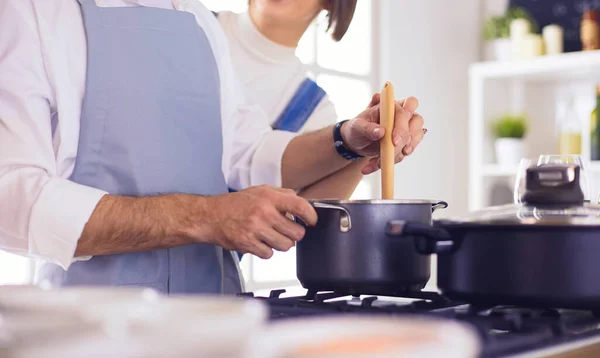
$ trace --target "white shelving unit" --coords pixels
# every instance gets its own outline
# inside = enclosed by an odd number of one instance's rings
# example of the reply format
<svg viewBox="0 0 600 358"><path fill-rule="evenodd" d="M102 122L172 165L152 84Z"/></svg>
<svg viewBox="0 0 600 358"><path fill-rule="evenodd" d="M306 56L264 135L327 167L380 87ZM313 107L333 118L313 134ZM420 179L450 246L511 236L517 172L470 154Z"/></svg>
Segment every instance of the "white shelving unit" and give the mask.
<svg viewBox="0 0 600 358"><path fill-rule="evenodd" d="M468 132L469 150L469 210L476 210L489 205L489 188L492 183L501 180L510 183L517 170L517 165L507 167L495 164L493 143L494 139L490 132L489 124L492 119L501 114L509 111L527 113L531 120L530 128L526 137L527 157L536 158L542 154L556 154L558 147L555 131L557 116L561 111L568 95L575 99L576 109L583 124L582 143L582 156L589 161L589 122L590 114L595 105L595 86L600 83L600 51L591 51L548 56L527 60L504 62L487 62L472 64L469 70L469 128ZM600 172L600 163L592 162L587 169L594 174L592 178L592 195L597 196L600 185L596 185L595 174Z"/></svg>

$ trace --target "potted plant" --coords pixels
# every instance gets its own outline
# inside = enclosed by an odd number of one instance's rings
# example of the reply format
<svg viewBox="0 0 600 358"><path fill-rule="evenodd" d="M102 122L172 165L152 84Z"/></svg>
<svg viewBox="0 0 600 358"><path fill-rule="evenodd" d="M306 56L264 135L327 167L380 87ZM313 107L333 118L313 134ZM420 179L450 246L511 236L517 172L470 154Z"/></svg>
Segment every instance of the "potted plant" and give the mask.
<svg viewBox="0 0 600 358"><path fill-rule="evenodd" d="M527 117L522 114L507 114L498 118L494 121L492 126L495 138L495 153L498 164L505 165L514 165L519 163L524 156L524 146L523 139L527 131L528 125Z"/></svg>
<svg viewBox="0 0 600 358"><path fill-rule="evenodd" d="M512 7L507 10L505 14L499 16L497 15L491 16L485 21L483 29L483 36L486 43L486 60L502 61L506 61L511 59L510 25L513 20L522 18L529 22L532 33L537 33L538 29L537 23L533 19L524 9L517 7Z"/></svg>

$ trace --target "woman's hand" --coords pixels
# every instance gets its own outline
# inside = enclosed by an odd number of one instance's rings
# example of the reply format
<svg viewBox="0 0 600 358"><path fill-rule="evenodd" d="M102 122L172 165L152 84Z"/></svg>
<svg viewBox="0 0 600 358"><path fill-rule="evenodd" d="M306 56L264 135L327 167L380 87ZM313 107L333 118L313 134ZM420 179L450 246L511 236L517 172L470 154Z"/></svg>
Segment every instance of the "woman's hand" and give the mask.
<svg viewBox="0 0 600 358"><path fill-rule="evenodd" d="M345 123L341 130L344 143L349 149L361 155L371 158L362 170L364 175L370 174L380 169L379 142L384 135L385 129L379 124L380 116L379 106L380 94L374 94L368 108L352 120ZM394 127L392 138L395 148L395 163L401 162L405 156L412 154L423 138L426 131L423 127L425 119L416 112L418 105L418 100L412 96L404 100L396 101Z"/></svg>

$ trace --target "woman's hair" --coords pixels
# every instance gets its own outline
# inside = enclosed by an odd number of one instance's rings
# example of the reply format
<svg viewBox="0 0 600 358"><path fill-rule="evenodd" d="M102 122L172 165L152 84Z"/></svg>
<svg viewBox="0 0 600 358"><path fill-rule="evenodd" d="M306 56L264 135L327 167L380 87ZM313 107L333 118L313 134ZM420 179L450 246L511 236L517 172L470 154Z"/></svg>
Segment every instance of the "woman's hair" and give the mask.
<svg viewBox="0 0 600 358"><path fill-rule="evenodd" d="M332 38L336 41L340 41L346 33L354 16L357 0L326 0L328 3L328 7L329 11L327 16L329 21L328 24L327 31L333 29Z"/></svg>

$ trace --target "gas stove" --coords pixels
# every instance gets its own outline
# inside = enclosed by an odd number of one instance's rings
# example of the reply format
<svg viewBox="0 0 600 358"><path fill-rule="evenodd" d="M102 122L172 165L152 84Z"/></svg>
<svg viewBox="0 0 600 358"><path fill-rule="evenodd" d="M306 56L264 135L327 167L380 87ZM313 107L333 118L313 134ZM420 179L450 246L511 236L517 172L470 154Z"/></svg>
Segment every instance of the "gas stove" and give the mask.
<svg viewBox="0 0 600 358"><path fill-rule="evenodd" d="M354 296L333 292L319 292L309 291L303 296L288 296L285 290L272 290L268 296L258 296L251 293L241 294L243 296L264 301L270 309L270 320L294 319L298 317L336 315L344 314L387 315L403 316L410 315L430 315L446 319L466 322L475 328L479 335L483 344L482 358L517 357L569 357L577 350L577 357L600 357L600 315L595 312L552 309L523 308L510 306L486 307L451 301L436 292L417 292L407 293L401 297L361 296ZM590 352L580 355L582 349Z"/></svg>

